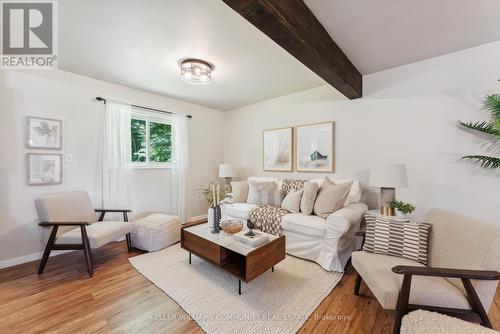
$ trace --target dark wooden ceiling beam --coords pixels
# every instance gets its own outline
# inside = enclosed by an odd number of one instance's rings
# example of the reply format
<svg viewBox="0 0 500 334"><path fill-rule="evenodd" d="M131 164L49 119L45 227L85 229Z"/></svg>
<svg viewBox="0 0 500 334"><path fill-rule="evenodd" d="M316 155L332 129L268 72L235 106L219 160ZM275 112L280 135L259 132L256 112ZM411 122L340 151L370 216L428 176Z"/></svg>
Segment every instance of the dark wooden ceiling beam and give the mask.
<svg viewBox="0 0 500 334"><path fill-rule="evenodd" d="M362 97L362 77L359 72L333 40L325 29L302 0L222 0L229 6L306 66L348 98L353 99Z"/></svg>

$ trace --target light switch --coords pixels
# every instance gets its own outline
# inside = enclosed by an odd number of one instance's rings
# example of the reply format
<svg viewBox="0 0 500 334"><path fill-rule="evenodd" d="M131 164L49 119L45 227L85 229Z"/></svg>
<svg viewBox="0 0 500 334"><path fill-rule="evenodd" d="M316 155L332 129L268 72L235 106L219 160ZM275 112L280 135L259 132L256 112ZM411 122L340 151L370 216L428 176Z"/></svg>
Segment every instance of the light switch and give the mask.
<svg viewBox="0 0 500 334"><path fill-rule="evenodd" d="M73 161L73 155L71 154L65 154L65 162L68 163L72 163Z"/></svg>

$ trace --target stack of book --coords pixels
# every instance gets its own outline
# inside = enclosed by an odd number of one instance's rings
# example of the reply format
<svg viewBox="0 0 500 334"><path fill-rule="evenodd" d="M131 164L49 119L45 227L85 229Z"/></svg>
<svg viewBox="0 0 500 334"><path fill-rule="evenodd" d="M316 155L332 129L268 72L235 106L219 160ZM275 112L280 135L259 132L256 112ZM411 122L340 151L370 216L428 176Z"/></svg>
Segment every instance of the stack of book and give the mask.
<svg viewBox="0 0 500 334"><path fill-rule="evenodd" d="M246 235L248 231L240 231L242 232L235 233L234 236L235 240L236 240L245 244L251 247L256 247L266 243L269 241L269 237L266 233L255 231L253 236Z"/></svg>

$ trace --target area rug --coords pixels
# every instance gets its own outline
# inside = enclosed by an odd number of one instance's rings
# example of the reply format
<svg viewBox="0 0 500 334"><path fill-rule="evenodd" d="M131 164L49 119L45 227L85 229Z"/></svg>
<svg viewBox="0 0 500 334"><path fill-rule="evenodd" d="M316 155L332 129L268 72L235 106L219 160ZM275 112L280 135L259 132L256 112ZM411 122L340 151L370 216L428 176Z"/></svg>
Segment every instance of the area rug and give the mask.
<svg viewBox="0 0 500 334"><path fill-rule="evenodd" d="M290 256L275 266L274 273L270 270L248 283L242 282L242 295L238 295L238 279L221 269L193 255L192 264L188 264L188 253L177 244L163 250L130 258L131 264L143 275L179 304L206 333L295 333L322 301L342 279L342 273L324 271L318 264ZM170 315L152 315L166 320Z"/></svg>

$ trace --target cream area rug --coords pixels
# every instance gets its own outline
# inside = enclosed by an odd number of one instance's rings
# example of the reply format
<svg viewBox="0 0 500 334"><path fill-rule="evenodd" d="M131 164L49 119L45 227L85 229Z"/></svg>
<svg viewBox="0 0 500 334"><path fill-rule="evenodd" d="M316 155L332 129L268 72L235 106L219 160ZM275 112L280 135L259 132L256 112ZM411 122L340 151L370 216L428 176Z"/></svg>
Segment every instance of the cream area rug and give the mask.
<svg viewBox="0 0 500 334"><path fill-rule="evenodd" d="M192 264L188 264L188 253L177 244L157 252L144 254L130 259L131 264L143 275L178 303L206 333L288 333L295 333L342 278L342 273L327 272L317 264L290 256L275 266L274 273L270 270L248 283L242 282L242 295L238 295L238 279L219 268L193 255ZM169 315L159 315L163 319Z"/></svg>

